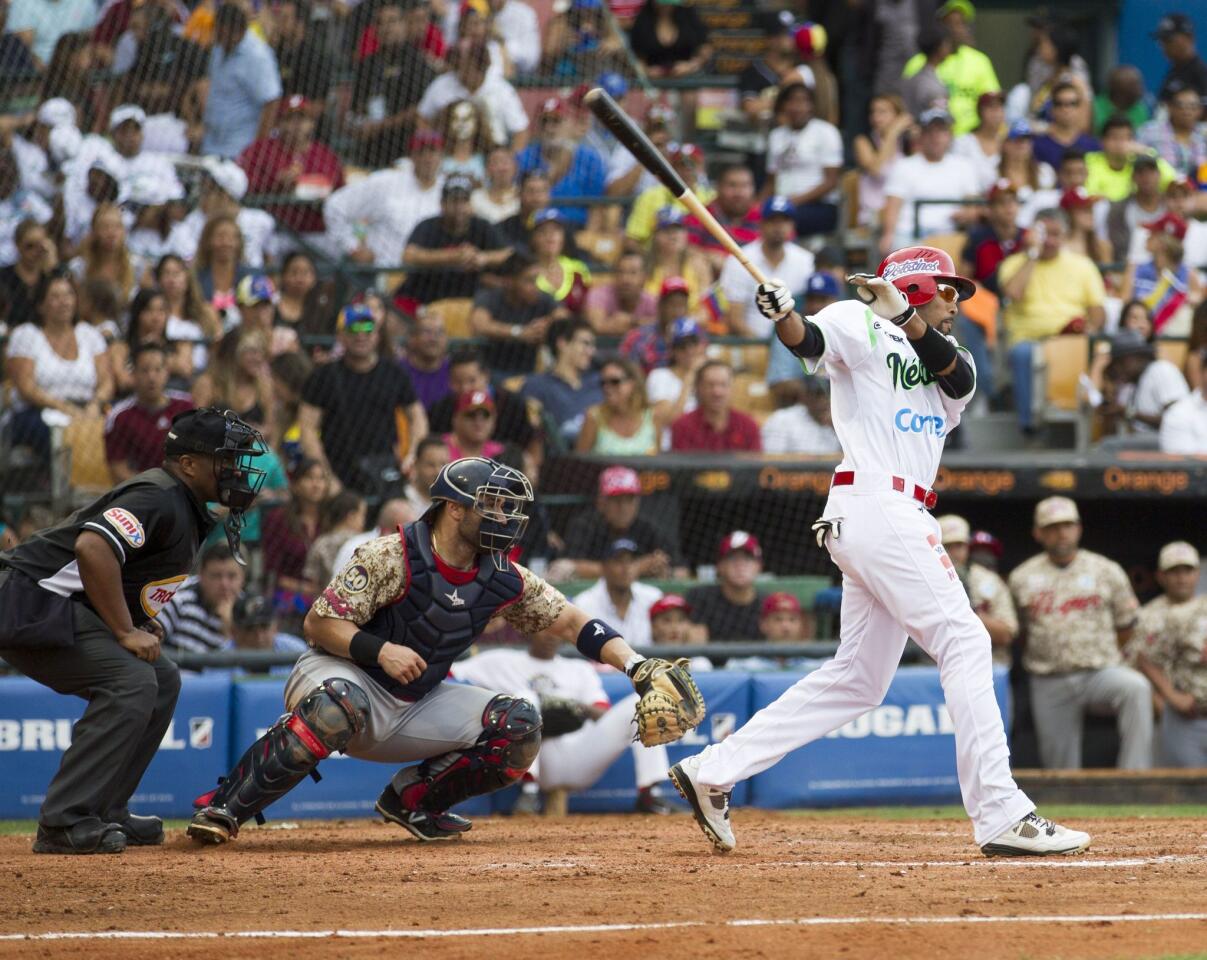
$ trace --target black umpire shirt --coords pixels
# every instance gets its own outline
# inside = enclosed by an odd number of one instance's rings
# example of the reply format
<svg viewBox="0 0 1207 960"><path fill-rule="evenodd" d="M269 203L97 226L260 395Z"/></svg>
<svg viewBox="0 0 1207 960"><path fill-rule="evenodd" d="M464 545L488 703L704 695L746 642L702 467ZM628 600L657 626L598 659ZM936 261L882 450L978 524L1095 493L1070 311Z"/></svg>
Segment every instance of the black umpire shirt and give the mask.
<svg viewBox="0 0 1207 960"><path fill-rule="evenodd" d="M83 530L95 532L113 551L122 567L122 593L136 628L156 616L188 576L197 553L215 522L203 503L197 499L187 485L160 467L142 473L120 484L58 524L34 534L28 541L0 555L0 565L14 568L51 593L78 600L91 608L81 581L74 543Z"/></svg>

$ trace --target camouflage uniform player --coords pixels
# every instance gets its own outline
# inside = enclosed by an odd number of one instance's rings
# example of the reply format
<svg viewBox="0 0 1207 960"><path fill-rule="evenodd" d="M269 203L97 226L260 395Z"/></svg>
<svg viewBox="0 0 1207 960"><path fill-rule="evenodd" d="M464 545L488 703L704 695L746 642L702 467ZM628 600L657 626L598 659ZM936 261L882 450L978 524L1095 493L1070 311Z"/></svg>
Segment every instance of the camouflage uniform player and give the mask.
<svg viewBox="0 0 1207 960"><path fill-rule="evenodd" d="M445 465L431 487L432 505L421 519L360 547L315 603L305 621L305 637L312 648L298 660L285 686L286 714L249 750L215 791L203 796L187 833L202 844L233 840L241 824L287 793L333 751L388 764L407 764L385 786L375 806L379 814L425 841L453 839L470 828L470 821L449 812L451 806L518 781L537 757L542 721L532 702L475 686L445 682L453 663L497 616L527 635L544 631L564 642L574 641L585 656L626 671L642 694L646 672L665 663L637 655L612 627L574 606L557 590L506 555L524 532L533 489L522 473L490 460L470 457Z"/></svg>
<svg viewBox="0 0 1207 960"><path fill-rule="evenodd" d="M1137 601L1127 576L1120 566L1104 557L1078 547L1082 531L1077 505L1066 497L1051 497L1040 502L1035 509L1034 535L1045 550L1013 570L1008 582L1022 620L1024 641L1023 664L1030 677L1030 694L1042 766L1057 769L1080 769L1083 720L1086 713L1115 715L1120 738L1119 767L1129 769L1151 768L1153 731L1151 687L1143 675L1124 664L1120 650L1130 640L1136 620Z"/></svg>
<svg viewBox="0 0 1207 960"><path fill-rule="evenodd" d="M1164 593L1141 608L1134 638L1128 650L1164 702L1158 739L1162 765L1199 768L1207 767L1207 596L1195 594L1200 572L1200 559L1197 550L1189 543L1178 541L1166 545L1159 553L1157 578Z"/></svg>
<svg viewBox="0 0 1207 960"><path fill-rule="evenodd" d="M1019 634L1019 623L1008 585L996 572L970 559L971 531L967 520L960 516L949 514L938 518L942 543L954 565L969 598L973 610L986 628L991 640L993 661L995 665L1010 667L1012 662L1012 647Z"/></svg>

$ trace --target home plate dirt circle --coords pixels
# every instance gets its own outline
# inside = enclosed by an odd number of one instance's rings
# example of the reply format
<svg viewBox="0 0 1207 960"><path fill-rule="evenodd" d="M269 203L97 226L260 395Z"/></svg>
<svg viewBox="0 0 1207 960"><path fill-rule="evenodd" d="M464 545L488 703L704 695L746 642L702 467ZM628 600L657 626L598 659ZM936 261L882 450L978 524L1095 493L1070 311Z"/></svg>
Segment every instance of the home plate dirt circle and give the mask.
<svg viewBox="0 0 1207 960"><path fill-rule="evenodd" d="M554 820L481 818L463 841L420 845L392 826L368 821L301 822L296 829L246 828L230 846L202 849L172 830L165 846L104 857L45 857L30 853L30 836L0 836L0 960L9 957L213 958L375 957L422 949L424 958L506 956L582 958L587 951L606 952L609 959L657 955L869 958L905 960L960 956L986 960L1156 957L1204 949L1207 934L1207 822L1190 819L1107 819L1085 822L1096 838L1092 851L1078 858L987 860L977 852L966 824L955 820L883 821L850 817L815 817L736 810L739 849L725 857L713 854L689 817L572 817Z"/></svg>

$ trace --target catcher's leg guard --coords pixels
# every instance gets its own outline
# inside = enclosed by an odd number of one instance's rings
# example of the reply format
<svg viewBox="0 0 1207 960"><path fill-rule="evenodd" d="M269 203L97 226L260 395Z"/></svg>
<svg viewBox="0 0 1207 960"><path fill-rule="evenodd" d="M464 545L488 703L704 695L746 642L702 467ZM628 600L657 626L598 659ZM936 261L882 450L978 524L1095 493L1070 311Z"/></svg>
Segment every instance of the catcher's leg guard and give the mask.
<svg viewBox="0 0 1207 960"><path fill-rule="evenodd" d="M200 808L188 829L189 837L204 843L222 843L236 836L240 825L286 794L333 751L343 751L352 737L364 728L370 709L369 699L361 688L343 679L329 679L305 697L291 713L280 718L245 754L215 790L198 798L193 803Z"/></svg>
<svg viewBox="0 0 1207 960"><path fill-rule="evenodd" d="M519 780L536 758L540 744L541 721L538 709L528 700L498 695L487 704L482 720L483 732L477 743L467 750L451 752L430 759L403 772L399 793L402 806L407 810L439 813L471 797L495 791Z"/></svg>

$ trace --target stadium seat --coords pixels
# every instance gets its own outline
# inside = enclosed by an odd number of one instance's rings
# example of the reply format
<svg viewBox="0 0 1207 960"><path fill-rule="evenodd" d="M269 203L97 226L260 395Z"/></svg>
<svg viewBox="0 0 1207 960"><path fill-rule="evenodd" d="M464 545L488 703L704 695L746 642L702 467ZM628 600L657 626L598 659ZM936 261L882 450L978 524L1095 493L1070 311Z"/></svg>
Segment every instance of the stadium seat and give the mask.
<svg viewBox="0 0 1207 960"><path fill-rule="evenodd" d="M62 447L69 454L70 472L70 483L75 492L94 492L108 490L114 482L106 460L104 444L104 420L99 417L76 417L62 430Z"/></svg>
<svg viewBox="0 0 1207 960"><path fill-rule="evenodd" d="M1171 362L1181 371L1185 372L1189 348L1188 341L1181 339L1156 339L1155 344L1157 358Z"/></svg>
<svg viewBox="0 0 1207 960"><path fill-rule="evenodd" d="M735 377L733 403L735 408L758 418L761 413L765 417L775 410L775 404L763 375L757 375L753 373L740 373Z"/></svg>
<svg viewBox="0 0 1207 960"><path fill-rule="evenodd" d="M453 339L465 339L473 336L468 319L472 310L473 302L471 298L447 298L431 302L427 306L427 310L432 312L442 319L448 336Z"/></svg>
<svg viewBox="0 0 1207 960"><path fill-rule="evenodd" d="M1081 408L1079 378L1089 370L1090 337L1083 334L1052 336L1041 342L1041 349L1035 351L1035 388L1033 394L1042 408L1037 412L1039 420L1046 423L1069 423L1073 424L1075 449L1084 450L1088 446L1090 427L1088 413Z"/></svg>

